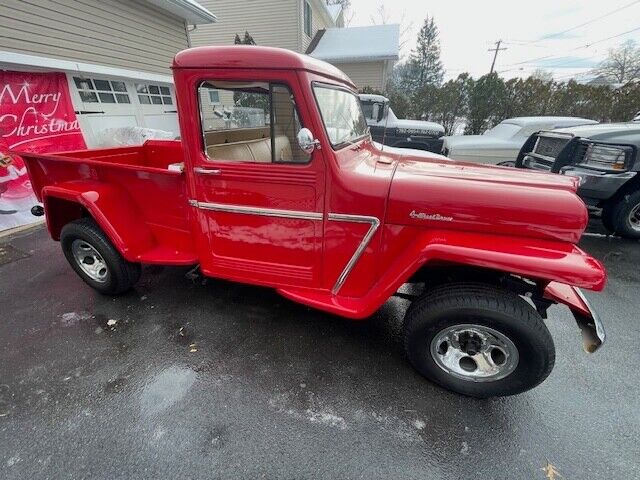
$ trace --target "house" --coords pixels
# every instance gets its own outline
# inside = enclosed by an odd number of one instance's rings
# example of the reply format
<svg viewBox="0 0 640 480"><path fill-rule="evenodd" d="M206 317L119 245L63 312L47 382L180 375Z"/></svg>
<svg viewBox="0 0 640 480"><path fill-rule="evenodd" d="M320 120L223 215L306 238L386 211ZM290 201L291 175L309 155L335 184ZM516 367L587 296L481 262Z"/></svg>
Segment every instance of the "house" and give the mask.
<svg viewBox="0 0 640 480"><path fill-rule="evenodd" d="M92 0L53 2L44 2L0 0L0 8L4 17L0 25L0 71L23 72L62 72L65 76L72 103L87 146L98 146L109 140L104 132L111 127L136 126L163 130L179 135L174 93L170 67L173 55L190 46L188 30L194 27L215 22L216 18L211 12L193 0Z"/></svg>
<svg viewBox="0 0 640 480"><path fill-rule="evenodd" d="M233 44L236 35L243 37L247 31L258 45L284 48L325 60L343 70L359 88L370 87L382 91L385 87L394 62L399 59L399 25L385 25L365 27L344 27L344 13L339 5L327 5L325 0L200 0L203 7L215 9L218 20L215 25L199 25L190 31L192 46Z"/></svg>
<svg viewBox="0 0 640 480"><path fill-rule="evenodd" d="M313 57L331 63L346 73L357 86L361 88L367 86L379 91L384 91L394 64L398 59L399 53L399 25L375 25L373 26L322 29L317 31L313 40L306 52Z"/></svg>

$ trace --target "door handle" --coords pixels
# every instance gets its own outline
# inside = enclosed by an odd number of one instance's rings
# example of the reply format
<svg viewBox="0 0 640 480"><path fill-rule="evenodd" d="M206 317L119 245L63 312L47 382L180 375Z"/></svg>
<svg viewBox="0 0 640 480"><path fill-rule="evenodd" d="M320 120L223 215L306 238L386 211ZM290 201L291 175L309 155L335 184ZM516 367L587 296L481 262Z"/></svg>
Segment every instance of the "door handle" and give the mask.
<svg viewBox="0 0 640 480"><path fill-rule="evenodd" d="M210 169L198 167L195 167L193 170L195 173L205 175L217 175L223 172L219 169Z"/></svg>

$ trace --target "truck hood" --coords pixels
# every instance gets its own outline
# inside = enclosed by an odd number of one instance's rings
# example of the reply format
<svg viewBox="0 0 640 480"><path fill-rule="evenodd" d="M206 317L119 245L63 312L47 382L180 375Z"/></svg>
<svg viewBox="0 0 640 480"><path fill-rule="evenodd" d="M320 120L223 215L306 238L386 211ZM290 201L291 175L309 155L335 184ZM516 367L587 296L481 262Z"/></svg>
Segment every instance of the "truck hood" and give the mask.
<svg viewBox="0 0 640 480"><path fill-rule="evenodd" d="M388 127L398 128L402 128L420 130L426 130L435 131L439 132L444 133L444 127L439 124L434 122L414 120L402 119L397 119L393 121L393 124L389 123Z"/></svg>
<svg viewBox="0 0 640 480"><path fill-rule="evenodd" d="M614 142L619 141L625 143L632 143L640 146L640 122L628 122L626 123L616 123L604 124L586 125L557 129L553 132L567 133L589 139L610 142Z"/></svg>
<svg viewBox="0 0 640 480"><path fill-rule="evenodd" d="M587 225L588 215L586 207L576 194L578 180L574 177L534 172L512 168L453 161L445 162L406 155L398 160L392 181L387 212L387 222L391 224L407 225L435 229L450 229L572 242L577 243Z"/></svg>

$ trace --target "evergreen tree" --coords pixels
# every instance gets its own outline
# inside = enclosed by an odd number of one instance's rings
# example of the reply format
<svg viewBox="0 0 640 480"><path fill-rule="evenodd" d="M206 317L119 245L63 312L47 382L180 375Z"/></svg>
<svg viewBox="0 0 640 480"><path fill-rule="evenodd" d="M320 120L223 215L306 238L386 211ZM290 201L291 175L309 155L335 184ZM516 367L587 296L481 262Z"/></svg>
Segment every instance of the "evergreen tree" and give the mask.
<svg viewBox="0 0 640 480"><path fill-rule="evenodd" d="M243 39L236 33L234 41L234 44L239 45L256 45L256 43L252 37L248 32L249 31L245 31Z"/></svg>
<svg viewBox="0 0 640 480"><path fill-rule="evenodd" d="M418 35L416 46L412 51L408 63L408 68L405 75L409 75L408 82L408 86L412 87L412 94L428 85L437 86L441 84L444 73L442 64L440 58L440 51L439 32L433 17L427 16L421 29Z"/></svg>

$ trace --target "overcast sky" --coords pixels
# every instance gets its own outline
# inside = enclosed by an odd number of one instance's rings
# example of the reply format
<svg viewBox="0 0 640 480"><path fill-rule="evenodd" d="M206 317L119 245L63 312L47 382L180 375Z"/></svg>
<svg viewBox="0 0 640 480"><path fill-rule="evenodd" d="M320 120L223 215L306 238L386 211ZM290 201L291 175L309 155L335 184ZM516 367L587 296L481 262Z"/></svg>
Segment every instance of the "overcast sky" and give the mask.
<svg viewBox="0 0 640 480"><path fill-rule="evenodd" d="M415 44L416 36L426 15L434 16L440 35L442 57L448 78L467 70L475 77L489 72L493 53L488 51L501 38L507 50L499 52L496 68L504 77L525 76L539 68L551 71L556 79L564 79L588 71L606 56L607 50L630 38L640 43L640 1L622 0L457 0L351 0L353 16L350 26L372 25L372 16L376 23L381 23L378 7L383 4L388 19L387 23L401 23L405 32L402 53L406 57ZM634 29L630 33L606 40ZM573 29L585 22L589 24Z"/></svg>

